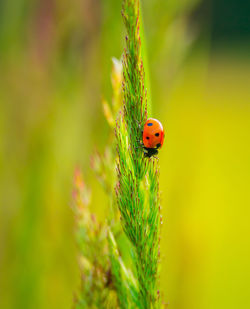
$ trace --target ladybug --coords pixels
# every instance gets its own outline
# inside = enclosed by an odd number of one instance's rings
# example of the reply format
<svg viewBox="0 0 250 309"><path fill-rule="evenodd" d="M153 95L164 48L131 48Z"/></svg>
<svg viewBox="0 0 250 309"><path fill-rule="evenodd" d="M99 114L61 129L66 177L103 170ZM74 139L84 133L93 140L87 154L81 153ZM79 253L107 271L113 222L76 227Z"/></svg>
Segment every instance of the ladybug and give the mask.
<svg viewBox="0 0 250 309"><path fill-rule="evenodd" d="M149 118L146 122L144 126L143 135L143 147L145 151L144 155L149 158L154 155L158 155L158 149L162 147L164 140L164 136L165 136L164 132L163 127L159 120L153 118Z"/></svg>

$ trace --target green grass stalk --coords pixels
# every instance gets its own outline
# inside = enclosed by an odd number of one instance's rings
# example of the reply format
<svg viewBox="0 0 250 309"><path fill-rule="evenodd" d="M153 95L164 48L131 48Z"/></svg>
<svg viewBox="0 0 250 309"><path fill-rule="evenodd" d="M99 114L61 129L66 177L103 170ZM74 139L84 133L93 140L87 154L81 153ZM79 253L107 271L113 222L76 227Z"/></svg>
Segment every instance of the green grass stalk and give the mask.
<svg viewBox="0 0 250 309"><path fill-rule="evenodd" d="M145 77L143 63L141 55L140 21L139 12L139 0L124 0L123 5L122 14L127 33L126 40L126 46L123 57L123 108L117 121L116 132L118 158L117 163L118 182L116 187L117 201L121 216L121 222L125 233L129 239L134 249L135 254L133 260L137 275L139 294L139 308L158 308L160 305L160 298L158 284L159 246L160 220L159 191L159 174L158 159L154 158L145 158L143 150L140 144L142 137L142 128L147 119L147 93L144 85Z"/></svg>

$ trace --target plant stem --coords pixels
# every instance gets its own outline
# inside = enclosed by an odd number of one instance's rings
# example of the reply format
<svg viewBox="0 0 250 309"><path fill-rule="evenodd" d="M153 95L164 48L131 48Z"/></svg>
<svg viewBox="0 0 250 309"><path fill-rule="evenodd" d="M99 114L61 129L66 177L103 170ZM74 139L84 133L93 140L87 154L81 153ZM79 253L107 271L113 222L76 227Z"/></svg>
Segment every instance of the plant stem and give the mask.
<svg viewBox="0 0 250 309"><path fill-rule="evenodd" d="M117 164L118 182L116 187L117 201L121 216L121 220L124 231L131 242L135 251L135 256L134 261L137 272L137 277L139 289L139 308L155 308L159 307L159 296L157 284L158 279L159 247L160 216L159 209L159 176L158 159L154 158L145 158L140 142L142 137L141 129L147 118L147 105L146 90L144 86L144 72L143 63L141 55L141 46L139 18L139 0L124 0L122 14L127 33L126 40L126 47L123 58L123 109L117 122L116 131L118 160Z"/></svg>

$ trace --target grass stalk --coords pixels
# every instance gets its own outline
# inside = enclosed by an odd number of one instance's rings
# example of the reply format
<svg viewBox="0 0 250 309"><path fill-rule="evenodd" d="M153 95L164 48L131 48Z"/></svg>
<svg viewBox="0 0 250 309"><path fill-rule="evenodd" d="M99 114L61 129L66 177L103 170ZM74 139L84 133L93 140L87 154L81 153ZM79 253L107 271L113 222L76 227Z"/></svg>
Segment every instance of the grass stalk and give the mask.
<svg viewBox="0 0 250 309"><path fill-rule="evenodd" d="M127 33L126 38L126 46L123 57L123 107L118 119L116 127L117 151L118 156L117 167L118 181L116 187L117 202L121 215L121 221L124 231L131 243L135 253L133 260L137 275L139 294L139 308L158 308L160 305L160 298L158 286L159 244L160 220L159 191L159 167L157 158L145 158L140 142L142 138L142 128L147 119L147 92L144 85L145 77L144 68L141 53L140 22L140 18L139 13L140 9L139 0L123 0L122 14Z"/></svg>

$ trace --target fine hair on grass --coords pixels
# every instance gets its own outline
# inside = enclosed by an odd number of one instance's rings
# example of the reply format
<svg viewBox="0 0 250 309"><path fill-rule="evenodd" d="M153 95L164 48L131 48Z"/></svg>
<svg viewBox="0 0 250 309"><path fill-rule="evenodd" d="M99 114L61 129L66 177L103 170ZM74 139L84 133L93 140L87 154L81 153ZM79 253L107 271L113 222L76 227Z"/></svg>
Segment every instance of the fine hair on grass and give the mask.
<svg viewBox="0 0 250 309"><path fill-rule="evenodd" d="M159 246L161 221L159 195L159 170L158 157L146 157L141 143L142 139L142 129L148 117L147 100L144 67L141 52L140 21L140 5L139 0L124 0L122 6L122 15L126 31L126 45L121 62L113 58L113 67L111 75L113 93L111 105L106 99L102 101L105 118L110 127L110 138L103 154L97 151L92 155L91 166L108 197L110 206L108 220L101 221L91 213L91 194L79 170L76 171L73 209L76 217L76 230L79 249L79 262L81 274L81 287L79 292L75 297L74 308L140 308L159 308L163 307L159 285L159 263L160 255Z"/></svg>
<svg viewBox="0 0 250 309"><path fill-rule="evenodd" d="M147 119L147 94L144 83L145 79L144 68L141 53L140 22L139 10L140 6L138 0L124 0L123 5L122 14L127 33L126 38L126 46L123 57L123 107L118 119L116 128L117 150L118 157L117 164L117 171L118 179L116 187L117 202L121 215L122 226L124 231L131 243L135 253L133 261L136 269L136 275L138 282L139 297L138 299L140 308L155 308L159 306L160 294L158 284L159 246L160 224L159 185L159 167L157 158L145 158L143 150L138 141L141 141L142 135L141 129Z"/></svg>

